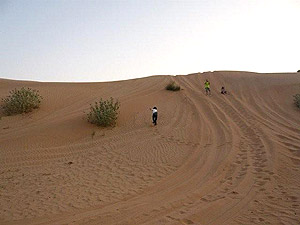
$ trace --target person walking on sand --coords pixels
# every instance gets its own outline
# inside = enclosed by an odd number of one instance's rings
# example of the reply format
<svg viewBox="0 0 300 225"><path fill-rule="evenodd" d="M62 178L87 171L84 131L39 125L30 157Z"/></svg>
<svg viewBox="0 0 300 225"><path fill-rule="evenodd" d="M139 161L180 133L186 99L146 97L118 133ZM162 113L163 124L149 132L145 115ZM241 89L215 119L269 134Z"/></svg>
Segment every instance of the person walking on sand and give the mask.
<svg viewBox="0 0 300 225"><path fill-rule="evenodd" d="M152 110L152 122L154 125L157 125L157 107L153 107L152 109L150 107L150 110Z"/></svg>
<svg viewBox="0 0 300 225"><path fill-rule="evenodd" d="M210 89L210 83L206 78L205 84L204 82L206 95L210 94L209 95L211 94Z"/></svg>

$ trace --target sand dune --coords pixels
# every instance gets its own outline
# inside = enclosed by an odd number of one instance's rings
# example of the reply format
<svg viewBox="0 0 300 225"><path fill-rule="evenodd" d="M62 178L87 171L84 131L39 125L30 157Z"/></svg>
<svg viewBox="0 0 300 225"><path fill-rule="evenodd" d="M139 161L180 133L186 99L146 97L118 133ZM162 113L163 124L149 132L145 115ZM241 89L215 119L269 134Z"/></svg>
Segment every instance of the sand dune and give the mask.
<svg viewBox="0 0 300 225"><path fill-rule="evenodd" d="M98 83L47 83L0 80L0 97L5 97L11 89L25 86L38 89L44 98L40 109L28 114L1 118L0 123L0 224L112 224L125 225L142 224L146 225L185 224L217 225L254 224L300 224L300 111L293 104L293 95L300 92L300 75L295 73L285 74L264 74L241 72L220 71L178 76L156 76L140 79L116 82ZM98 128L86 122L84 115L90 104L102 97L107 98L112 97L120 99L121 111L116 128ZM184 89L179 92L170 92L163 89L173 79ZM151 112L149 108L155 106L159 107L158 126L154 127L151 123ZM206 78L210 80L212 88L212 96L204 96L203 85ZM220 86L225 86L230 93L226 96L219 94Z"/></svg>

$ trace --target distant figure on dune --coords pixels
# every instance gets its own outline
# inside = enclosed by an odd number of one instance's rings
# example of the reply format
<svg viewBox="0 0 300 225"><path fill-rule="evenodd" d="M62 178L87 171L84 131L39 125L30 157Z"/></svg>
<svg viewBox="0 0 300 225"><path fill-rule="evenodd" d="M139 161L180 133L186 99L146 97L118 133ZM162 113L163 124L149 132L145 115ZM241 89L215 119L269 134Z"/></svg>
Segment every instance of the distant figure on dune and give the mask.
<svg viewBox="0 0 300 225"><path fill-rule="evenodd" d="M227 94L227 91L226 91L224 86L222 86L221 90L221 94L225 94L223 95Z"/></svg>
<svg viewBox="0 0 300 225"><path fill-rule="evenodd" d="M206 95L210 94L209 95L211 94L210 89L210 83L206 78L206 82L203 84L205 85L205 89Z"/></svg>
<svg viewBox="0 0 300 225"><path fill-rule="evenodd" d="M157 107L153 107L153 109L150 108L151 111L152 109L152 121L154 125L157 125Z"/></svg>

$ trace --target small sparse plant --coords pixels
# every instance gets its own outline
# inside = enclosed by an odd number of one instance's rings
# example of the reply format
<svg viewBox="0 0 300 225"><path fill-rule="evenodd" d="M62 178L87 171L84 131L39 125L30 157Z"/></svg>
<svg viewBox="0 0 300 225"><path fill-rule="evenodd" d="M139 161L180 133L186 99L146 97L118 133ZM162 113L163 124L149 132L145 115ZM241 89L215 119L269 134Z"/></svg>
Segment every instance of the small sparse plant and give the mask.
<svg viewBox="0 0 300 225"><path fill-rule="evenodd" d="M114 101L114 99L110 97L110 100L105 100L101 99L98 103L96 101L94 105L90 104L90 111L87 115L87 119L90 123L105 127L109 126L113 126L116 124L117 116L118 118L120 104L118 100Z"/></svg>
<svg viewBox="0 0 300 225"><path fill-rule="evenodd" d="M295 96L294 94L294 102L299 109L300 107L300 94L296 94Z"/></svg>
<svg viewBox="0 0 300 225"><path fill-rule="evenodd" d="M94 130L91 135L93 140L94 137L96 132Z"/></svg>
<svg viewBox="0 0 300 225"><path fill-rule="evenodd" d="M21 89L15 89L9 92L11 94L5 98L2 99L2 107L1 107L4 114L9 116L10 115L25 113L31 112L34 109L38 108L40 105L42 98L42 96L40 95L38 90L36 90L29 88L22 87Z"/></svg>
<svg viewBox="0 0 300 225"><path fill-rule="evenodd" d="M164 89L174 91L179 91L181 89L179 85L177 85L174 81L170 83L166 86L166 88Z"/></svg>

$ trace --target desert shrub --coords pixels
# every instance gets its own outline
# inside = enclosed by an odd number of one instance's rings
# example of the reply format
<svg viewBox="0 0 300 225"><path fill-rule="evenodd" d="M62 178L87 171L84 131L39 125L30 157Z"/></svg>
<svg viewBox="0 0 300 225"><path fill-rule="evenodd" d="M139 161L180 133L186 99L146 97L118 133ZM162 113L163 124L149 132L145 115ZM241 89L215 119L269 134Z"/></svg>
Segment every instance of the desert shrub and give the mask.
<svg viewBox="0 0 300 225"><path fill-rule="evenodd" d="M296 94L295 96L294 94L294 102L299 109L300 107L300 94Z"/></svg>
<svg viewBox="0 0 300 225"><path fill-rule="evenodd" d="M98 126L102 126L104 127L109 126L113 126L116 124L117 116L118 118L120 104L118 100L114 101L114 99L110 97L110 100L106 100L100 99L100 101L95 103L94 105L90 104L90 111L87 115L87 119L89 123L95 124Z"/></svg>
<svg viewBox="0 0 300 225"><path fill-rule="evenodd" d="M300 70L299 70L296 72L300 73Z"/></svg>
<svg viewBox="0 0 300 225"><path fill-rule="evenodd" d="M172 82L168 84L165 89L168 90L175 91L179 91L181 89L179 85L178 85L174 82Z"/></svg>
<svg viewBox="0 0 300 225"><path fill-rule="evenodd" d="M36 90L29 88L22 87L21 89L15 89L9 92L11 94L5 98L2 99L2 110L5 115L11 115L25 113L31 112L34 109L38 108L41 102L42 98L42 96L40 95L38 90Z"/></svg>

